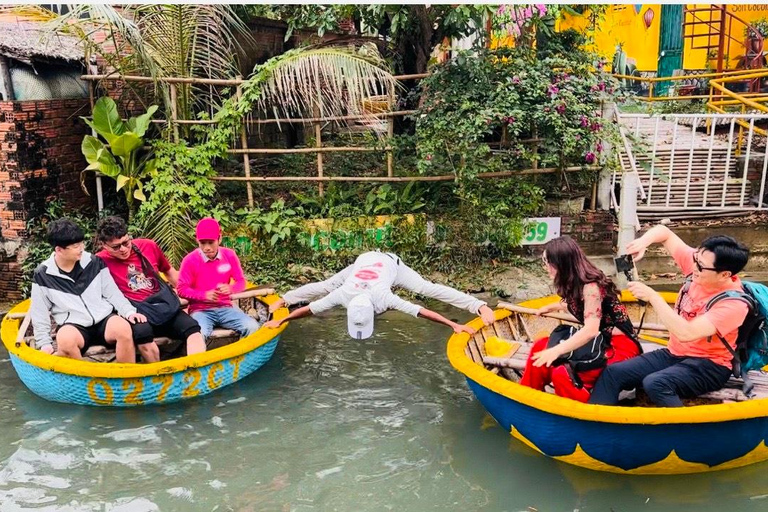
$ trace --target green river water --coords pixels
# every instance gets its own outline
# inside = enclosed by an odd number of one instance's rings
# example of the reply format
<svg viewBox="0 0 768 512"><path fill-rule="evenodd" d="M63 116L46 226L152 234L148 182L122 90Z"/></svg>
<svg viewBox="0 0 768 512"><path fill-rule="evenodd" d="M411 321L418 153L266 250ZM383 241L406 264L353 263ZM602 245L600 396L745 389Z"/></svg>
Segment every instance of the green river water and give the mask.
<svg viewBox="0 0 768 512"><path fill-rule="evenodd" d="M512 439L486 413L467 388L464 378L451 368L444 351L449 329L391 311L378 318L374 338L357 342L347 337L345 313L340 310L319 318L306 318L288 327L272 360L245 380L200 399L164 406L129 409L111 409L48 403L29 392L18 379L5 352L0 352L0 512L21 511L406 511L447 510L474 511L768 511L768 464L710 474L672 477L644 477L606 474L580 469L545 458ZM469 314L430 303L433 308L455 319L466 320Z"/></svg>

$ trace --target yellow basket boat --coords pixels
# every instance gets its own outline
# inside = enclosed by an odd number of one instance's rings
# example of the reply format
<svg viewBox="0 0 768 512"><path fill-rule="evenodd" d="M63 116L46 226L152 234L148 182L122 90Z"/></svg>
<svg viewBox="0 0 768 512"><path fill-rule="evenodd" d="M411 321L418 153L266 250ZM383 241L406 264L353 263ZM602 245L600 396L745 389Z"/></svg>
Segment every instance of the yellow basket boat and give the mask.
<svg viewBox="0 0 768 512"><path fill-rule="evenodd" d="M589 405L523 386L515 382L524 366L532 341L548 333L566 317L556 315L548 318L536 316L533 309L560 299L553 296L508 306L512 310L496 309L496 323L485 328L478 318L468 324L479 330L476 335L454 334L449 341L447 351L451 365L466 377L469 386L477 398L500 425L514 437L540 453L567 463L595 470L627 474L685 474L729 469L768 460L768 376L754 372L756 398L747 398L741 391L741 382L733 378L724 389L687 402L684 408L661 408L649 406L630 396L618 406ZM485 353L485 340L491 336L518 341L522 344L512 358L492 358ZM652 342L646 349L662 346L666 337L653 310L649 306L641 338ZM628 293L622 298L636 324L642 309ZM666 293L665 300L674 302L675 294Z"/></svg>

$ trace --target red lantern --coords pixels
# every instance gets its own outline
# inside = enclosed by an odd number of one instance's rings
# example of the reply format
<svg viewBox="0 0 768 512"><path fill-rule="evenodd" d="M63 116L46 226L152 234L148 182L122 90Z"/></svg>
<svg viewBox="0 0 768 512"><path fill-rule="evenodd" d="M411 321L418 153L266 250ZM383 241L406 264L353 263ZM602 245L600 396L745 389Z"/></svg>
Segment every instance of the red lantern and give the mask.
<svg viewBox="0 0 768 512"><path fill-rule="evenodd" d="M650 8L648 8L645 12L643 16L643 18L645 25L647 29L651 26L654 16L654 11Z"/></svg>

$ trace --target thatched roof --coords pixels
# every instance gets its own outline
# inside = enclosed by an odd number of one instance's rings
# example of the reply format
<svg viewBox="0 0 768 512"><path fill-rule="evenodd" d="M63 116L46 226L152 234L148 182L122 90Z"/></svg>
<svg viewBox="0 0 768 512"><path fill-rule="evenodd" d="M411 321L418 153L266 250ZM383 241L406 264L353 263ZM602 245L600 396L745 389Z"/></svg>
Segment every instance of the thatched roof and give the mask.
<svg viewBox="0 0 768 512"><path fill-rule="evenodd" d="M49 63L57 61L76 62L82 62L84 55L83 48L76 37L58 34L46 34L39 22L0 21L0 54L13 59L32 65L33 62L45 62Z"/></svg>

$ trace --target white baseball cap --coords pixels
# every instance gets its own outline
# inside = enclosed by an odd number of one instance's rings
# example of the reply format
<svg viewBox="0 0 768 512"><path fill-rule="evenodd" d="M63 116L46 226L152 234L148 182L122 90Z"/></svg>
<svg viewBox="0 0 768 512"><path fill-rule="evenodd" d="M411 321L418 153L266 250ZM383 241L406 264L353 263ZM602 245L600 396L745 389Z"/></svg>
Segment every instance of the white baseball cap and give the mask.
<svg viewBox="0 0 768 512"><path fill-rule="evenodd" d="M370 298L365 294L361 294L354 297L347 306L348 328L349 335L353 338L358 339L365 339L371 336L373 332L374 314L374 309Z"/></svg>

